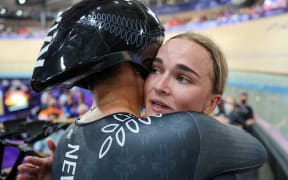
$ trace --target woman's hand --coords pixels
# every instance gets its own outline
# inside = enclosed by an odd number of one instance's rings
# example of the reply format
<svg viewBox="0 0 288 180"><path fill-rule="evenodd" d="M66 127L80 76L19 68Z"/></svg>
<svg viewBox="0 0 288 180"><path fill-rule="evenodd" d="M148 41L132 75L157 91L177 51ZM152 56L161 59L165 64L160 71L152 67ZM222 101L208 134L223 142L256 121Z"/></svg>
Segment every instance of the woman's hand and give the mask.
<svg viewBox="0 0 288 180"><path fill-rule="evenodd" d="M49 157L42 158L38 157L29 156L25 158L25 163L18 166L18 170L20 174L18 176L18 180L51 180L52 178L51 174L52 166L52 160L53 160L56 148L56 144L55 143L52 139L48 139L47 142L47 144L49 148L51 153Z"/></svg>

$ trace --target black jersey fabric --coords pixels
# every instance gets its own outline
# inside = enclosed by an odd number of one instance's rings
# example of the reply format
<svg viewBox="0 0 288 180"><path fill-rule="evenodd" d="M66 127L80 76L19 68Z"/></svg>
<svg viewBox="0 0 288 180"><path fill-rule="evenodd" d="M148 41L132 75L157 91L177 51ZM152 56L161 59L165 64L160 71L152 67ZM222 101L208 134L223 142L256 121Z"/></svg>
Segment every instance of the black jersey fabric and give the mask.
<svg viewBox="0 0 288 180"><path fill-rule="evenodd" d="M55 156L53 162L52 174L54 179L83 179L87 180L91 179L102 180L201 180L210 179L216 175L247 170L261 166L266 160L266 150L259 141L244 131L234 126L223 124L206 115L200 113L184 112L179 112L163 115L140 118L127 113L118 113L107 116L99 120L84 124L77 121L68 128L58 143Z"/></svg>

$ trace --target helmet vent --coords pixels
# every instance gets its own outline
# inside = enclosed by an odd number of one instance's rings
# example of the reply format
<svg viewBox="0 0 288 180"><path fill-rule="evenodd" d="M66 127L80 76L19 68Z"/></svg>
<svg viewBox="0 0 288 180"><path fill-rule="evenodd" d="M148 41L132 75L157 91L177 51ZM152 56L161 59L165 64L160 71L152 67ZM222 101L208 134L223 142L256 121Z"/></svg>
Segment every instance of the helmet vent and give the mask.
<svg viewBox="0 0 288 180"><path fill-rule="evenodd" d="M146 23L142 20L138 19L133 19L113 14L107 13L98 13L92 12L82 17L81 17L79 21L77 23L91 27L93 27L99 29L99 30L107 32L117 37L118 37L124 41L139 48L145 48L149 42L151 38L147 37L152 35L147 34L147 27Z"/></svg>

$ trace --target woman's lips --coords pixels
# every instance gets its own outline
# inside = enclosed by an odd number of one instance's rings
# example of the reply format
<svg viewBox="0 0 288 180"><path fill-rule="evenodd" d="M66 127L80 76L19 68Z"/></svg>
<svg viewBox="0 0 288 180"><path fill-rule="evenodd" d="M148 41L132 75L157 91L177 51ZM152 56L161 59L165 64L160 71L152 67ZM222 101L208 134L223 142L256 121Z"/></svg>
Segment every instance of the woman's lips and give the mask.
<svg viewBox="0 0 288 180"><path fill-rule="evenodd" d="M151 108L152 111L157 113L160 114L167 113L171 111L171 108L169 106L162 102L157 100L150 100L150 104Z"/></svg>

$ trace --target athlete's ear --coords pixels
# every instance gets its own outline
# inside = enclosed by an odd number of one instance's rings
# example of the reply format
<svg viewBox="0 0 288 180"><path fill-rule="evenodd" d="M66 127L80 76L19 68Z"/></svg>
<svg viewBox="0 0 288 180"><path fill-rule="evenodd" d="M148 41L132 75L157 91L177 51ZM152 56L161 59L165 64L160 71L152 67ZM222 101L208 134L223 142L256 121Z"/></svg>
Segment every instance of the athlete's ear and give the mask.
<svg viewBox="0 0 288 180"><path fill-rule="evenodd" d="M220 103L222 96L222 94L212 94L210 99L206 106L205 110L204 111L205 114L211 114L219 103Z"/></svg>

